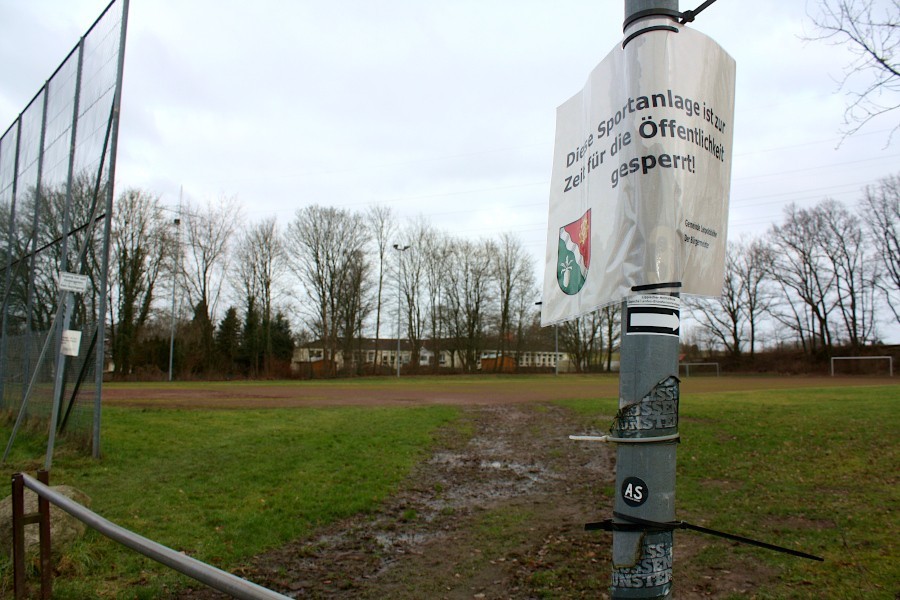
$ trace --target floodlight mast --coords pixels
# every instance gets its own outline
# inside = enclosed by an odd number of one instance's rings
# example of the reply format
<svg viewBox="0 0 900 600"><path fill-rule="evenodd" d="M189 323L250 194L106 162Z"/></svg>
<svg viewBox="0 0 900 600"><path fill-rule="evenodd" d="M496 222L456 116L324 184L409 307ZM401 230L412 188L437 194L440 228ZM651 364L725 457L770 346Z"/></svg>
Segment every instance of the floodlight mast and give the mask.
<svg viewBox="0 0 900 600"><path fill-rule="evenodd" d="M679 395L678 374L679 335L629 335L631 312L641 303L678 305L680 283L673 283L667 289L651 286L631 289L634 295L622 302L620 361L619 410L613 429L613 435L630 439L631 443L619 443L616 452L616 488L613 523L619 527L613 530L611 597L615 599L672 598L673 531L643 527L632 519L662 523L675 521L675 477ZM645 28L659 28L659 21L676 20L680 15L677 0L624 0L625 16L623 28L627 38ZM651 429L631 429L628 421L645 420L655 423ZM654 196L642 198L641 202L654 203L660 200Z"/></svg>
<svg viewBox="0 0 900 600"><path fill-rule="evenodd" d="M401 366L400 355L401 350L400 343L401 319L402 310L401 295L401 280L402 258L403 253L411 247L408 245L393 244L393 248L398 251L398 277L397 281L398 297L397 337L396 373L396 375L399 379Z"/></svg>

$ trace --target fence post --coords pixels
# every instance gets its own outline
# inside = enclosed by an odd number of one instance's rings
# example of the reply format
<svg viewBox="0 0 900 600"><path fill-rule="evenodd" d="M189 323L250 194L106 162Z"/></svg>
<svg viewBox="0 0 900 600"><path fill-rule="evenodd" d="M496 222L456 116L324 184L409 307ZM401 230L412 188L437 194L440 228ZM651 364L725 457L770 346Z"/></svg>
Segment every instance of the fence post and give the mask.
<svg viewBox="0 0 900 600"><path fill-rule="evenodd" d="M51 526L50 501L38 494L38 508L40 521L39 528L40 533L39 541L41 577L41 600L50 600L52 593L52 582L53 574L51 562ZM37 473L37 478L40 482L49 487L49 471L40 469Z"/></svg>
<svg viewBox="0 0 900 600"><path fill-rule="evenodd" d="M17 473L12 476L12 540L13 562L14 596L16 600L24 599L26 595L24 548L24 479L21 473Z"/></svg>

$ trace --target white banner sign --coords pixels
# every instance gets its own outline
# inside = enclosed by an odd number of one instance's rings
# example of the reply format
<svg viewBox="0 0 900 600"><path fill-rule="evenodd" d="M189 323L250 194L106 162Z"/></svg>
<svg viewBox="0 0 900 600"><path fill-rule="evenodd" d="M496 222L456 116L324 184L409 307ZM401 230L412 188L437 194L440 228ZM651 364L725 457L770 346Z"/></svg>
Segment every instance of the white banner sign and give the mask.
<svg viewBox="0 0 900 600"><path fill-rule="evenodd" d="M592 71L583 90L558 108L542 304L543 326L584 314L628 297L635 292L666 286L687 294L717 296L721 293L724 271L731 164L735 76L735 61L709 38L691 28L676 26L680 31L650 31L631 40L624 49L618 46Z"/></svg>

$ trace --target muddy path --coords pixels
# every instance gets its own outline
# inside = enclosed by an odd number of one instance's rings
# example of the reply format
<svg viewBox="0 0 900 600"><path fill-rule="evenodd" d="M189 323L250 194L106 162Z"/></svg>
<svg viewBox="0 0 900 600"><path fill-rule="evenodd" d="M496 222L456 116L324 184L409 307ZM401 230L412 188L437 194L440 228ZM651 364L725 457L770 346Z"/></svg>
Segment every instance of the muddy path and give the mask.
<svg viewBox="0 0 900 600"><path fill-rule="evenodd" d="M608 597L610 533L584 532L583 523L611 516L614 481L614 448L603 444L569 441L568 434L585 432L585 423L562 406L539 404L466 406L462 421L442 432L435 453L416 468L401 488L376 511L332 524L312 535L257 557L235 572L241 576L295 598L357 599L482 598L599 598ZM676 598L723 598L731 594L750 595L771 580L772 575L756 564L729 561L729 571L691 565L690 557L709 545L728 553L723 543L680 536L676 541L675 572ZM209 590L187 589L177 599L208 599L225 597Z"/></svg>

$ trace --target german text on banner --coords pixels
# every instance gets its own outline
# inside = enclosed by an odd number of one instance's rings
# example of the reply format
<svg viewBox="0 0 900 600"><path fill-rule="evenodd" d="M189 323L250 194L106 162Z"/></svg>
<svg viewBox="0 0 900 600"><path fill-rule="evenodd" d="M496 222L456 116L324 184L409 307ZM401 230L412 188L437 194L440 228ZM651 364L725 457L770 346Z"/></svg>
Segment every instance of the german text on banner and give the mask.
<svg viewBox="0 0 900 600"><path fill-rule="evenodd" d="M723 282L732 155L735 61L709 37L689 28L673 24L679 31L649 31L616 48L592 71L584 88L558 108L552 173L542 306L542 325L557 323L619 301L631 295L633 287L680 282L682 294L719 296Z"/></svg>

